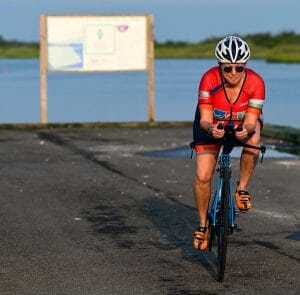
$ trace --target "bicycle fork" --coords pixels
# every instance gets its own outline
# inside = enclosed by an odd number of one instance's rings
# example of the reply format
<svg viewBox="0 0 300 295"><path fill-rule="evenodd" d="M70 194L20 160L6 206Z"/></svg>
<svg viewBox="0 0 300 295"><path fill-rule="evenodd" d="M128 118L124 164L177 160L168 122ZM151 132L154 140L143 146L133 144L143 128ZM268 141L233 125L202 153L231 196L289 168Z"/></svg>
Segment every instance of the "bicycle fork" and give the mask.
<svg viewBox="0 0 300 295"><path fill-rule="evenodd" d="M221 203L223 184L224 186L224 181L229 181L229 215L228 213L229 221L229 225L231 233L236 226L235 223L235 205L231 180L231 169L230 167L226 167L222 169L224 171L219 171L220 175L218 179L217 186L215 193L209 212L210 225L214 227L220 222L218 219L218 214L220 209ZM226 176L225 178L225 174L227 174Z"/></svg>

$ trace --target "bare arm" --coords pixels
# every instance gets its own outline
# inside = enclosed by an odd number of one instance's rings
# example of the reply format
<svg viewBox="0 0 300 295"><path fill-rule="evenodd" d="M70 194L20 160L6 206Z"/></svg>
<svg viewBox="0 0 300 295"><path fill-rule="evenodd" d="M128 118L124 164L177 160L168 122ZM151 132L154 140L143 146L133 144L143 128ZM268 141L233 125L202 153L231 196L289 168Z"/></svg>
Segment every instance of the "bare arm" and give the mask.
<svg viewBox="0 0 300 295"><path fill-rule="evenodd" d="M246 139L254 133L255 131L256 124L258 119L258 115L253 113L247 112L246 114L242 125L243 127L242 131L236 131L236 138L241 141L245 140Z"/></svg>
<svg viewBox="0 0 300 295"><path fill-rule="evenodd" d="M218 129L216 124L213 124L213 114L212 110L203 108L200 108L200 112L201 118L200 123L200 127L214 138L222 138L224 135L224 130L222 129L223 130Z"/></svg>

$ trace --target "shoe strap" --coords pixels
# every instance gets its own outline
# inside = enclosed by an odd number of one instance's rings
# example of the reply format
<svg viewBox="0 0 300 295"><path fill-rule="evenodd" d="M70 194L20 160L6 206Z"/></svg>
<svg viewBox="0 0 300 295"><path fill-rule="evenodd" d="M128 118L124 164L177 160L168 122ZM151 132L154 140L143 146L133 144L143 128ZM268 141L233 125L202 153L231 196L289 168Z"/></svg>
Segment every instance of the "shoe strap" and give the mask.
<svg viewBox="0 0 300 295"><path fill-rule="evenodd" d="M196 232L200 232L205 233L207 231L207 227L206 226L204 227L198 227L196 230Z"/></svg>
<svg viewBox="0 0 300 295"><path fill-rule="evenodd" d="M239 190L238 193L240 195L250 195L249 192L248 192L245 190Z"/></svg>

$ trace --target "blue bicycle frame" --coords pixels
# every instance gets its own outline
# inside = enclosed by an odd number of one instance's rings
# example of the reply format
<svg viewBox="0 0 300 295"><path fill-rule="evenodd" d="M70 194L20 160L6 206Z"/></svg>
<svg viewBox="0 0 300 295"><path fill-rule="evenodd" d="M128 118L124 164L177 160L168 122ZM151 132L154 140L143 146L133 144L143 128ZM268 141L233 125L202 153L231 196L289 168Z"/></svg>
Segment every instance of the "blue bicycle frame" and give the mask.
<svg viewBox="0 0 300 295"><path fill-rule="evenodd" d="M209 210L209 213L210 225L215 227L218 221L217 218L217 214L220 207L221 201L222 190L224 181L224 179L223 175L224 169L228 169L231 177L231 169L230 154L225 152L224 150L223 150L220 156L219 161L219 166L217 170L220 174L220 175L217 182L217 186L213 200ZM232 184L231 179L230 177L229 196L229 225L232 229L236 226L235 223L235 203L233 195Z"/></svg>
<svg viewBox="0 0 300 295"><path fill-rule="evenodd" d="M233 122L230 121L225 127L225 134L222 145L223 145L221 154L219 158L218 167L219 176L215 193L213 200L209 209L209 214L210 226L215 227L218 223L218 211L220 207L221 202L225 171L227 176L227 181L229 181L229 206L228 223L230 230L231 228L230 234L236 226L235 221L235 202L233 194L232 184L231 177L232 172L231 165L231 159L230 154L233 148L238 145L255 149L259 149L262 153L261 161L263 160L263 156L266 150L265 146L258 147L243 143L237 142L234 135Z"/></svg>
<svg viewBox="0 0 300 295"><path fill-rule="evenodd" d="M233 121L229 121L225 126L219 124L216 128L221 129L225 128L224 136L219 143L222 145L222 151L219 158L217 171L219 174L216 190L208 212L210 232L209 249L211 251L215 238L217 239L217 279L220 283L223 280L224 276L226 260L227 244L228 236L233 233L234 228L236 227L235 220L235 202L233 194L231 175L232 177L231 159L230 154L233 148L237 145L255 149L259 149L262 153L262 160L266 148L264 146L258 147L237 141L235 137L235 132L242 130L242 126L238 126L235 130ZM191 143L191 147L195 148L195 143Z"/></svg>

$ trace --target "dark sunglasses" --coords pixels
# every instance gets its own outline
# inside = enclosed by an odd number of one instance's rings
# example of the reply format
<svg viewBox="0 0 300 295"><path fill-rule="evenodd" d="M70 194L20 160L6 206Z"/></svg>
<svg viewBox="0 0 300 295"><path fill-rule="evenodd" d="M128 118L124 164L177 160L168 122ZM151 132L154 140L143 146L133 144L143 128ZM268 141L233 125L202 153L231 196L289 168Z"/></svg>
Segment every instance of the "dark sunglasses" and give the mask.
<svg viewBox="0 0 300 295"><path fill-rule="evenodd" d="M224 72L228 73L232 72L233 68L232 66L226 66L222 68ZM235 69L236 72L240 73L244 71L245 67L243 66L236 66Z"/></svg>

